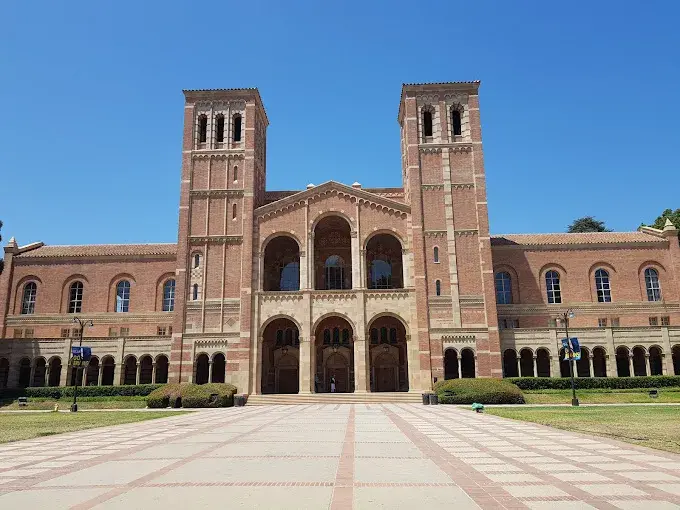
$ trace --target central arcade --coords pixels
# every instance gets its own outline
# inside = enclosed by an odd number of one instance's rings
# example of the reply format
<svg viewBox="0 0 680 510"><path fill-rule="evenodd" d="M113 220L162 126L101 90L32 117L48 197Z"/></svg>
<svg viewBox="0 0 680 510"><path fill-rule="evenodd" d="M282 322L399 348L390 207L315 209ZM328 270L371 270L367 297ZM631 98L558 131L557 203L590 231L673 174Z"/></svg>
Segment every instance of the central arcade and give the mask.
<svg viewBox="0 0 680 510"><path fill-rule="evenodd" d="M295 231L275 231L262 240L259 256L255 261L259 267L259 286L255 323L260 324L254 370L254 393L271 394L322 393L331 391L331 379L335 381L335 391L340 393L363 392L396 392L409 390L409 356L415 356L417 346L409 350L408 321L399 312L411 308L411 293L405 284L408 280L408 251L398 231L374 228L361 241L357 229L357 217L349 217L341 211L324 211L311 223L307 239L301 241ZM350 196L347 201L356 206L356 198Z"/></svg>

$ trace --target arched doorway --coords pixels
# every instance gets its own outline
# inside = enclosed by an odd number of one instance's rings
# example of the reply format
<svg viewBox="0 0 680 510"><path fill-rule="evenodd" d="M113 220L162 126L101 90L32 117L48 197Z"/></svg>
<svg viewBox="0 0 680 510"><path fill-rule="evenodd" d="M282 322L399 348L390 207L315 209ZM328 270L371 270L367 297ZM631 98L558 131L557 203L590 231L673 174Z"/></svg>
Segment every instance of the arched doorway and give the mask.
<svg viewBox="0 0 680 510"><path fill-rule="evenodd" d="M517 360L517 352L513 349L506 349L503 354L503 369L504 377L519 377L518 367Z"/></svg>
<svg viewBox="0 0 680 510"><path fill-rule="evenodd" d="M400 320L392 316L383 316L375 319L369 325L370 349L369 347L370 387L371 391L378 392L385 392L408 391L409 386L408 379L408 369L406 329Z"/></svg>
<svg viewBox="0 0 680 510"><path fill-rule="evenodd" d="M576 365L578 377L590 377L590 353L588 349L589 348L581 347L581 359L577 360Z"/></svg>
<svg viewBox="0 0 680 510"><path fill-rule="evenodd" d="M211 383L225 383L225 377L226 361L224 353L218 353L213 356L213 364L211 376Z"/></svg>
<svg viewBox="0 0 680 510"><path fill-rule="evenodd" d="M537 377L551 377L551 368L550 355L547 349L540 348L536 352Z"/></svg>
<svg viewBox="0 0 680 510"><path fill-rule="evenodd" d="M534 369L533 354L531 349L525 348L520 351L520 355L521 377L534 377Z"/></svg>
<svg viewBox="0 0 680 510"><path fill-rule="evenodd" d="M102 360L102 377L101 381L102 386L110 386L114 384L115 364L113 357L109 356L105 356Z"/></svg>
<svg viewBox="0 0 680 510"><path fill-rule="evenodd" d="M629 350L625 346L621 346L616 349L615 355L616 359L617 373L618 377L629 377L631 376L629 360Z"/></svg>
<svg viewBox="0 0 680 510"><path fill-rule="evenodd" d="M560 357L560 377L570 377L571 373L570 360L565 359L566 353L566 349L562 348L559 355Z"/></svg>
<svg viewBox="0 0 680 510"><path fill-rule="evenodd" d="M298 326L290 318L277 318L269 323L263 331L261 385L262 394L293 394L299 392L299 347L300 343Z"/></svg>
<svg viewBox="0 0 680 510"><path fill-rule="evenodd" d="M457 351L453 348L449 348L445 350L444 357L444 366L445 380L456 379L460 377L459 370L459 360Z"/></svg>
<svg viewBox="0 0 680 510"><path fill-rule="evenodd" d="M19 364L19 379L18 381L19 387L24 388L29 387L30 383L31 365L30 359L26 358L22 358Z"/></svg>
<svg viewBox="0 0 680 510"><path fill-rule="evenodd" d="M646 354L644 348L637 346L633 348L633 370L635 376L647 376L646 359Z"/></svg>
<svg viewBox="0 0 680 510"><path fill-rule="evenodd" d="M9 361L5 358L0 358L0 388L6 388L8 383L9 369Z"/></svg>
<svg viewBox="0 0 680 510"><path fill-rule="evenodd" d="M315 372L315 388L317 392L331 392L331 380L335 381L336 393L354 392L354 357L353 328L347 320L338 316L328 316L317 325L315 332L315 348L313 354L313 364Z"/></svg>
<svg viewBox="0 0 680 510"><path fill-rule="evenodd" d="M461 373L462 378L474 378L476 375L476 370L475 363L476 365L475 355L472 349L464 348L461 352Z"/></svg>
<svg viewBox="0 0 680 510"><path fill-rule="evenodd" d="M662 358L662 354L661 349L657 346L653 346L649 348L649 357L650 375L663 375Z"/></svg>
<svg viewBox="0 0 680 510"><path fill-rule="evenodd" d="M195 375L194 380L195 384L204 384L208 383L209 379L209 359L207 354L202 353L197 356L195 363Z"/></svg>
<svg viewBox="0 0 680 510"><path fill-rule="evenodd" d="M300 290L300 252L298 244L295 240L287 236L277 236L269 241L266 246L264 252L264 260L263 291L295 291Z"/></svg>
<svg viewBox="0 0 680 510"><path fill-rule="evenodd" d="M153 375L153 363L152 359L150 355L145 355L139 359L140 369L139 384L151 384Z"/></svg>
<svg viewBox="0 0 680 510"><path fill-rule="evenodd" d="M606 377L607 373L606 352L602 347L597 347L593 349L593 361L594 377Z"/></svg>
<svg viewBox="0 0 680 510"><path fill-rule="evenodd" d="M86 378L85 383L88 386L94 386L98 385L99 374L100 366L99 359L95 356L93 356L88 363L85 378Z"/></svg>
<svg viewBox="0 0 680 510"><path fill-rule="evenodd" d="M60 357L53 357L49 362L49 370L48 385L51 387L55 387L60 385L62 366Z"/></svg>
<svg viewBox="0 0 680 510"><path fill-rule="evenodd" d="M137 359L134 355L130 355L125 359L124 366L124 376L123 385L132 385L136 384L137 372Z"/></svg>
<svg viewBox="0 0 680 510"><path fill-rule="evenodd" d="M366 246L366 276L367 280L366 284L368 289L396 289L403 288L403 281L402 246L399 240L395 236L388 234L378 234L371 237Z"/></svg>
<svg viewBox="0 0 680 510"><path fill-rule="evenodd" d="M167 383L168 377L168 370L169 364L167 356L163 355L159 355L156 359L156 371L154 383L159 384L163 384Z"/></svg>
<svg viewBox="0 0 680 510"><path fill-rule="evenodd" d="M37 387L41 387L45 386L46 366L46 359L40 357L35 360L34 376L32 382L32 386Z"/></svg>
<svg viewBox="0 0 680 510"><path fill-rule="evenodd" d="M314 232L314 288L321 290L339 290L352 288L351 228L347 221L339 216L327 216L319 221L315 227Z"/></svg>
<svg viewBox="0 0 680 510"><path fill-rule="evenodd" d="M680 375L680 345L675 345L672 349L672 358L674 370L674 374L676 375ZM0 386L1 384L2 379L0 377Z"/></svg>

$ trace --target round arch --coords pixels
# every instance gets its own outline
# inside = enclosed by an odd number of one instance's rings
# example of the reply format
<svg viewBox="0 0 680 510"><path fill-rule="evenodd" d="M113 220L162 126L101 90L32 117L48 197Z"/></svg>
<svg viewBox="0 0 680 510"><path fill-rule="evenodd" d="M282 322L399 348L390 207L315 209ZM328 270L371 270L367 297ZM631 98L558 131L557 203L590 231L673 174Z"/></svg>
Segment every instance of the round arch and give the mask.
<svg viewBox="0 0 680 510"><path fill-rule="evenodd" d="M89 281L85 275L81 274L73 274L65 279L62 285L61 294L60 313L66 313L68 309L69 302L70 296L70 289L71 285L77 281L80 281L83 285L83 292L84 294L89 285Z"/></svg>
<svg viewBox="0 0 680 510"><path fill-rule="evenodd" d="M354 323L344 314L337 312L330 312L317 319L312 328L313 339L312 358L312 368L315 392L353 392L355 388L354 357L354 339L357 331Z"/></svg>
<svg viewBox="0 0 680 510"><path fill-rule="evenodd" d="M291 239L297 243L298 250L302 251L302 242L293 232L285 231L276 231L261 239L260 244L260 255L262 256L267 247L270 242L276 238L281 237L287 237Z"/></svg>
<svg viewBox="0 0 680 510"><path fill-rule="evenodd" d="M396 238L396 239L400 244L402 249L408 249L407 241L403 237L397 230L387 229L377 229L367 234L362 244L362 250L366 250L367 246L371 239L379 235L390 235Z"/></svg>
<svg viewBox="0 0 680 510"><path fill-rule="evenodd" d="M551 262L543 265L539 271L540 278L543 280L545 279L545 275L548 271L552 270L557 271L561 278L569 274L568 273L565 268L561 265L557 263Z"/></svg>
<svg viewBox="0 0 680 510"><path fill-rule="evenodd" d="M257 359L258 368L261 372L258 383L263 394L291 394L299 392L299 369L300 329L297 322L288 316L278 315L267 320L263 326L260 334L261 342L260 347L261 359ZM220 354L226 360L225 355Z"/></svg>
<svg viewBox="0 0 680 510"><path fill-rule="evenodd" d="M410 339L410 333L409 329L408 324L401 316L393 312L379 312L372 316L367 323L366 329L369 330L373 324L376 320L384 317L388 317L393 318L399 321L406 331L407 339Z"/></svg>
<svg viewBox="0 0 680 510"><path fill-rule="evenodd" d="M348 322L352 329L352 335L356 334L357 329L355 323L345 314L341 312L333 311L335 312L329 312L323 315L316 319L311 329L314 335L316 331L321 322L329 318L333 317L337 317L343 319Z"/></svg>
<svg viewBox="0 0 680 510"><path fill-rule="evenodd" d="M345 213L341 211L337 210L330 210L328 211L320 212L310 223L310 229L309 231L313 233L321 221L329 217L336 216L341 218L346 221L350 228L350 232L355 232L355 221L349 216Z"/></svg>
<svg viewBox="0 0 680 510"><path fill-rule="evenodd" d="M444 351L444 380L460 378L460 374L459 365L460 356L456 348L452 347L446 347Z"/></svg>
<svg viewBox="0 0 680 510"><path fill-rule="evenodd" d="M21 278L16 284L14 292L14 300L12 309L14 314L20 314L22 305L23 297L24 286L31 282L35 282L37 287L36 291L39 291L43 283L40 278L34 275L28 275Z"/></svg>
<svg viewBox="0 0 680 510"><path fill-rule="evenodd" d="M286 314L276 314L266 319L262 324L259 329L259 337L261 338L264 332L269 325L276 320L285 319L289 320L294 323L300 333L302 330L301 325L298 320L291 316ZM330 313L326 315L331 315Z"/></svg>

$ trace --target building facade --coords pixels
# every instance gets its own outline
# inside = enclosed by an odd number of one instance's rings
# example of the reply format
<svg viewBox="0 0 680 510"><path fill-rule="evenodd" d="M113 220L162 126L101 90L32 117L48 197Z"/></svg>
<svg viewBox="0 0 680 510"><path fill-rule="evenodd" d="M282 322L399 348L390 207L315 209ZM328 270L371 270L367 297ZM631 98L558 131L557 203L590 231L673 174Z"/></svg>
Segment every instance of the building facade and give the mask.
<svg viewBox="0 0 680 510"><path fill-rule="evenodd" d="M266 138L268 119L257 89L186 90L177 244L46 246L39 242L20 247L13 238L5 248L5 269L0 278L0 387L74 384L76 375L68 366L71 346L78 341L73 317L92 319L95 325L85 331L85 342L95 355L83 374L82 384L126 384L173 381L230 382L247 394L328 392L333 381L338 392L422 391L438 379L459 377L562 376L568 368L559 361L563 326L556 318L568 309L576 311L569 328L584 346L578 376L680 374L680 248L677 231L670 223L662 230L647 228L622 233L489 235L489 228L477 82L403 85L398 115L401 130L402 186L398 188L368 188L331 181L294 191L266 191Z"/></svg>

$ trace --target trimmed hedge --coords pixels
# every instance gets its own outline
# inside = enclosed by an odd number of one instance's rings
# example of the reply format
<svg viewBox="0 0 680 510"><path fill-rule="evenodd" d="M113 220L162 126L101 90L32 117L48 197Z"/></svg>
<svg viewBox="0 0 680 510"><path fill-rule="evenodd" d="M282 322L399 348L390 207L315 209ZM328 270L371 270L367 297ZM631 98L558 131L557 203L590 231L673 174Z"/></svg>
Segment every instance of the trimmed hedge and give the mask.
<svg viewBox="0 0 680 510"><path fill-rule="evenodd" d="M164 385L154 384L146 384L142 385L97 386L78 386L78 396L88 397L109 396L147 396L155 390ZM0 400L5 399L16 399L20 397L46 398L59 399L68 397L73 398L74 386L62 386L60 387L35 387L6 389L0 390Z"/></svg>
<svg viewBox="0 0 680 510"><path fill-rule="evenodd" d="M452 379L437 382L433 387L438 396L440 404L471 404L475 402L485 404L524 404L525 402L522 392L517 386L506 380L489 378L469 379Z"/></svg>
<svg viewBox="0 0 680 510"><path fill-rule="evenodd" d="M233 397L237 390L235 386L223 383L212 383L200 385L188 383L174 384L167 384L157 389L147 396L147 407L154 408L178 407L178 404L185 408L226 407L232 407L234 401Z"/></svg>
<svg viewBox="0 0 680 510"><path fill-rule="evenodd" d="M639 377L611 377L575 378L575 385L577 389L619 389L642 388L680 387L680 376L641 376ZM507 378L504 380L512 383L523 390L564 389L571 389L571 378L525 377L523 378Z"/></svg>

